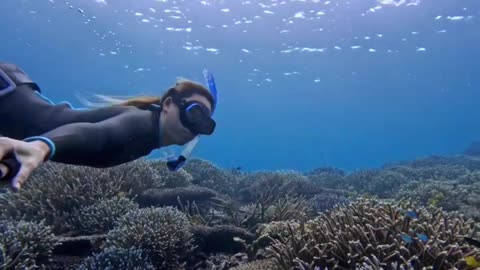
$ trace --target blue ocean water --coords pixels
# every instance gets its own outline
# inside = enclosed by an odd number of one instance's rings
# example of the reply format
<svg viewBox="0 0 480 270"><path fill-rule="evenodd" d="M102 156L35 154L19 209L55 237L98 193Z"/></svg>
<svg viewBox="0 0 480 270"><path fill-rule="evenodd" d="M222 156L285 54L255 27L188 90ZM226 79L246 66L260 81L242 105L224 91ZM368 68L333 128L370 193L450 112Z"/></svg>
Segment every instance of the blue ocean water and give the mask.
<svg viewBox="0 0 480 270"><path fill-rule="evenodd" d="M222 167L241 167L246 170L263 170L284 169L307 170L322 166L332 166L346 170L378 167L385 163L431 155L449 155L462 152L470 142L480 139L480 45L480 2L476 0L341 0L337 1L297 0L230 1L166 0L3 0L0 10L0 60L18 64L42 87L43 93L55 102L67 100L76 106L81 106L76 94L133 95L143 93L160 95L180 77L202 81L202 69L207 68L214 73L219 91L219 102L215 117L218 125L214 136L203 138L193 156L207 159ZM153 152L151 157L163 157L169 149Z"/></svg>

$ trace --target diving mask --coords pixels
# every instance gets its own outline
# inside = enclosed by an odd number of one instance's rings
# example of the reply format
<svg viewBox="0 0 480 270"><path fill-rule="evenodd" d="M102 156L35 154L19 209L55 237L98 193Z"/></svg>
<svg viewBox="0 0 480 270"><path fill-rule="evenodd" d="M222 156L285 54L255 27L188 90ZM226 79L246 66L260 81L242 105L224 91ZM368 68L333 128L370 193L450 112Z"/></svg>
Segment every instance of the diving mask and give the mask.
<svg viewBox="0 0 480 270"><path fill-rule="evenodd" d="M208 108L204 104L194 101L187 101L183 99L179 100L174 98L174 102L179 106L180 110L180 119L183 125L187 128L195 135L203 134L206 135L211 135L214 131L216 126L216 122L212 119Z"/></svg>

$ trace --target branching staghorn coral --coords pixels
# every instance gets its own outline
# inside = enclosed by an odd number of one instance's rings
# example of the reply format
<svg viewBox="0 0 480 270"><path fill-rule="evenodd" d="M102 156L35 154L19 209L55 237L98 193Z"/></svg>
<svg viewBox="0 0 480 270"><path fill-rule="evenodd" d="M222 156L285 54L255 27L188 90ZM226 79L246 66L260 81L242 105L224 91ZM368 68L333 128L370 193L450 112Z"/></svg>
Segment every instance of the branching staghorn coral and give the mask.
<svg viewBox="0 0 480 270"><path fill-rule="evenodd" d="M171 188L186 187L192 184L193 176L184 169L182 168L174 172L169 170L167 166L167 162L160 160L154 160L149 163L150 165L157 175L156 180L152 188Z"/></svg>
<svg viewBox="0 0 480 270"><path fill-rule="evenodd" d="M241 195L241 201L245 203L258 203L264 205L271 205L280 198L287 196L303 196L310 198L323 191L323 189L315 185L305 176L294 171L277 171L273 172L258 172L246 175L244 178L249 180L243 180L250 183L250 185L240 191Z"/></svg>
<svg viewBox="0 0 480 270"><path fill-rule="evenodd" d="M304 196L287 196L278 198L270 204L265 205L261 203L254 203L243 206L238 209L231 209L228 213L236 226L242 226L247 228L250 230L254 230L259 224L273 221L294 220L304 219L309 217L313 217L314 213L310 200L306 200Z"/></svg>
<svg viewBox="0 0 480 270"><path fill-rule="evenodd" d="M466 174L459 176L458 179L457 179L460 184L468 185L480 182L480 170L476 170Z"/></svg>
<svg viewBox="0 0 480 270"><path fill-rule="evenodd" d="M239 187L239 177L237 173L230 172L226 170L223 170L217 167L212 163L208 161L199 159L191 159L184 167L185 171L189 173L193 177L192 182L193 184L212 189L222 194L225 194L230 196L234 196L237 194Z"/></svg>
<svg viewBox="0 0 480 270"><path fill-rule="evenodd" d="M53 249L57 243L49 226L45 226L43 222L38 223L32 222L26 222L22 221L18 222L6 221L0 221L0 269L4 270L11 269L37 269L43 265L48 264L51 258Z"/></svg>
<svg viewBox="0 0 480 270"><path fill-rule="evenodd" d="M169 207L155 208L151 207L131 211L118 220L114 229L108 233L107 238L106 247L127 248L134 247L144 250L158 269L183 269L184 265L183 259L193 250L192 240L193 240L189 222L186 216L176 208L168 206Z"/></svg>
<svg viewBox="0 0 480 270"><path fill-rule="evenodd" d="M221 203L222 201L218 197L218 193L210 189L197 186L188 186L190 187L185 187L170 189L150 189L146 190L140 195L135 199L141 207L158 206L158 207L165 206L175 206L179 207L179 201L184 202L188 201L192 202L194 201L198 203L203 202Z"/></svg>
<svg viewBox="0 0 480 270"><path fill-rule="evenodd" d="M225 254L221 253L217 253L206 257L188 269L197 270L226 270L235 269L235 267L245 264L248 259L245 253L239 253L232 255ZM262 269L257 269L260 270Z"/></svg>
<svg viewBox="0 0 480 270"><path fill-rule="evenodd" d="M463 237L471 232L474 222L465 218L457 213L447 213L437 208L416 208L408 204L381 203L373 200L353 203L347 207L340 207L334 210L302 225L297 229L290 225L288 237L280 236L272 240L273 244L267 248L268 255L274 259L278 269L315 269L316 267L332 269L351 269L369 266L374 269L389 268L393 262L397 264L398 269L407 269L410 265L417 269L428 267L438 270L456 268L465 269L466 263L463 257L468 256L479 255L480 251L464 243Z"/></svg>
<svg viewBox="0 0 480 270"><path fill-rule="evenodd" d="M266 209L263 222L277 221L294 220L300 220L309 217L313 216L313 212L310 201L306 200L304 196L292 197L286 196L277 200L273 205Z"/></svg>
<svg viewBox="0 0 480 270"><path fill-rule="evenodd" d="M377 196L381 198L386 198L390 197L396 193L398 189L398 186L408 182L408 178L400 173L394 171L386 170L377 170L369 170L357 171L347 176L344 181L346 182L345 184L349 189L361 194L368 194Z"/></svg>
<svg viewBox="0 0 480 270"><path fill-rule="evenodd" d="M322 186L329 186L330 184L342 179L346 176L346 173L342 170L332 167L321 167L312 170L306 173L305 175L309 177L310 180L314 182L321 185Z"/></svg>
<svg viewBox="0 0 480 270"><path fill-rule="evenodd" d="M316 186L309 181L307 177L295 172L289 171L283 172L257 172L243 177L251 179L245 182L251 182L251 186L241 191L241 201L248 204L242 205L231 203L230 207L226 207L226 211L235 225L242 226L252 229L259 223L264 223L269 221L278 220L294 219L312 213L310 205L306 198L313 198L314 195L322 192L322 189Z"/></svg>
<svg viewBox="0 0 480 270"><path fill-rule="evenodd" d="M247 245L247 253L250 260L260 260L268 257L264 248L272 244L273 239L279 239L279 236L288 237L290 232L290 227L297 229L305 222L303 221L299 222L293 221L275 221L268 223L258 225L256 231L256 238L251 244Z"/></svg>
<svg viewBox="0 0 480 270"><path fill-rule="evenodd" d="M113 228L116 221L131 210L136 210L139 206L133 201L124 197L114 197L110 199L102 199L94 203L95 204L85 206L76 211L68 221L66 226L70 227L72 231L76 231L84 235L101 234L106 233Z"/></svg>
<svg viewBox="0 0 480 270"><path fill-rule="evenodd" d="M475 156L462 155L444 156L433 155L424 158L420 158L413 160L397 162L390 164L385 165L384 168L396 166L405 166L413 168L417 168L426 167L424 168L439 166L462 166L470 170L480 170L480 159Z"/></svg>
<svg viewBox="0 0 480 270"><path fill-rule="evenodd" d="M20 192L6 194L0 197L0 215L7 219L34 221L45 220L46 224L53 226L54 233L59 234L68 232L68 227L64 226L76 211L85 206L91 205L100 200L120 195L133 197L145 188L151 187L155 180L155 174L146 161L137 161L110 168L100 169L54 163L48 162L38 169Z"/></svg>
<svg viewBox="0 0 480 270"><path fill-rule="evenodd" d="M459 188L457 183L452 183L436 181L413 181L401 187L398 193L395 197L398 199L415 199L415 201L423 205L431 205L437 207L441 207L444 209L449 211L458 210L458 204L462 199L467 197L468 193L466 191Z"/></svg>
<svg viewBox="0 0 480 270"><path fill-rule="evenodd" d="M398 193L395 197L398 199L409 199L414 200L420 204L425 205L430 205L440 207L447 211L460 211L468 217L474 218L476 220L480 220L480 181L467 184L462 184L456 181L413 181L401 187Z"/></svg>
<svg viewBox="0 0 480 270"><path fill-rule="evenodd" d="M191 225L199 225L210 226L224 224L228 223L229 219L223 211L219 211L212 207L207 204L203 203L201 208L195 201L191 202L187 201L184 204L178 196L178 201L179 209L187 216L190 221Z"/></svg>
<svg viewBox="0 0 480 270"><path fill-rule="evenodd" d="M323 213L328 211L334 208L335 206L340 205L347 205L351 202L350 201L347 197L333 193L324 192L314 196L310 201L312 209L317 213Z"/></svg>
<svg viewBox="0 0 480 270"><path fill-rule="evenodd" d="M262 259L264 260L259 260L253 261L244 265L232 268L230 269L233 270L275 270L277 269L273 261L268 259Z"/></svg>
<svg viewBox="0 0 480 270"><path fill-rule="evenodd" d="M143 250L135 248L107 248L101 252L94 254L83 261L76 270L118 270L122 269L129 270L153 270L157 269L150 261L149 257L145 253Z"/></svg>
<svg viewBox="0 0 480 270"><path fill-rule="evenodd" d="M461 165L449 165L447 164L443 165L435 164L430 165L432 166L412 167L402 166L386 168L384 170L397 172L403 175L410 181L414 180L419 181L433 180L442 181L449 181L456 180L463 175L470 174L471 170Z"/></svg>

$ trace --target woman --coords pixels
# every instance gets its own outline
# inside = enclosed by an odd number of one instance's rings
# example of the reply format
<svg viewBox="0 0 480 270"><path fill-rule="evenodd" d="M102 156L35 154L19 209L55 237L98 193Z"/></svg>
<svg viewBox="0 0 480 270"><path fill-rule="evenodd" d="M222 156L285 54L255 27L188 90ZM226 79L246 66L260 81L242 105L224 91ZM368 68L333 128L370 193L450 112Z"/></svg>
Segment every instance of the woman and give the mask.
<svg viewBox="0 0 480 270"><path fill-rule="evenodd" d="M209 86L214 89L213 94L200 84L186 80L180 80L161 97L140 96L120 103L89 110L75 110L68 104L53 104L41 95L41 89L16 65L0 62L0 134L6 137L0 141L0 159L14 155L22 166L13 179L13 188L19 189L34 168L38 167L43 161L48 160L64 163L97 167L109 167L128 162L149 154L153 150L168 145L183 145L202 134L211 135L215 128L215 123L211 116L216 104L216 92L213 77L209 76ZM19 142L10 139L23 140Z"/></svg>

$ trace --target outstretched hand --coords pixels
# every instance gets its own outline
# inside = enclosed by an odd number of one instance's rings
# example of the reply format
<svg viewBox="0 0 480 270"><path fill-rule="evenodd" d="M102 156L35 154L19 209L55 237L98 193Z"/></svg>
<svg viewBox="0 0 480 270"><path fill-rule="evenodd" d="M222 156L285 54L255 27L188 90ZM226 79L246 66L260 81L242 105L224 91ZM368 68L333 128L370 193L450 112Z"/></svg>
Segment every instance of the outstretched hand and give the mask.
<svg viewBox="0 0 480 270"><path fill-rule="evenodd" d="M50 150L47 144L41 141L26 142L5 137L0 137L0 160L3 160L11 155L17 160L20 165L19 171L17 173L13 178L11 183L14 190L18 191L24 184L33 171L43 163ZM7 168L5 166L0 166L0 170L4 173Z"/></svg>

